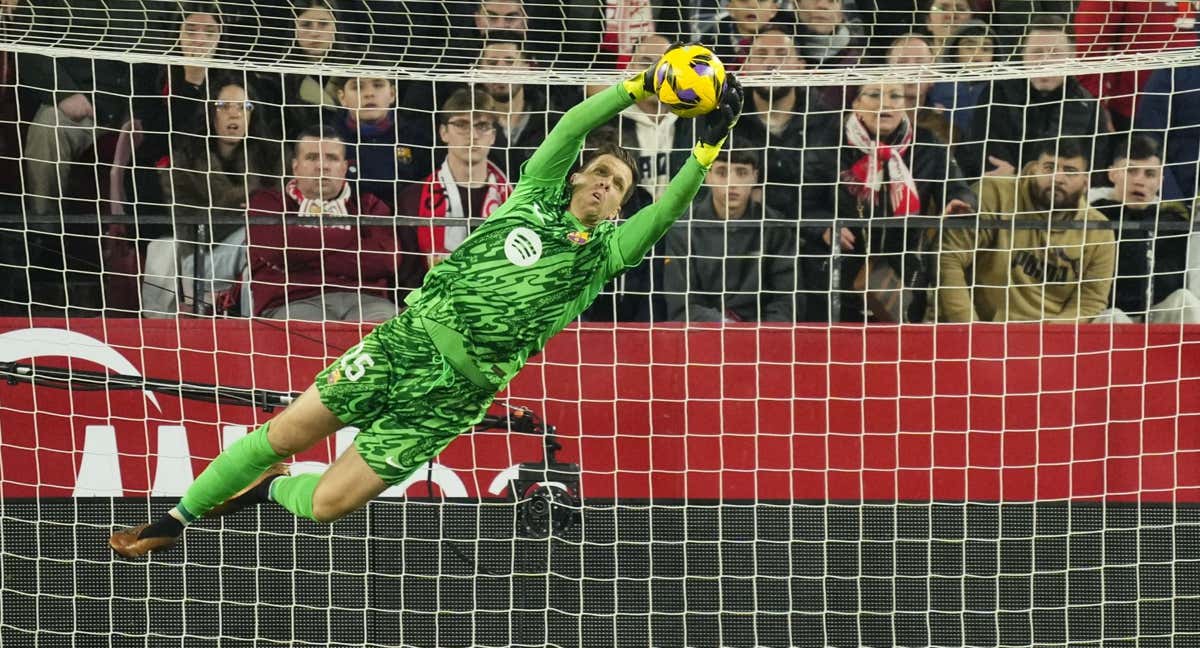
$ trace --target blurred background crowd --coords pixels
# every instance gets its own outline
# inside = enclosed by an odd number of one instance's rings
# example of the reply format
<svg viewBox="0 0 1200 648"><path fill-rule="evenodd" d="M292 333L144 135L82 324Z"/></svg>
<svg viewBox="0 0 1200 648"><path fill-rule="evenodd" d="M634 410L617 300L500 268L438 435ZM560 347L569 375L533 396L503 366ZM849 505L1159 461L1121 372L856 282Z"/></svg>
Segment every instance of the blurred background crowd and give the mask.
<svg viewBox="0 0 1200 648"><path fill-rule="evenodd" d="M176 54L174 65L0 49L0 268L0 313L172 317L191 314L313 320L382 320L402 309L404 296L470 233L462 218L487 218L519 183L522 165L565 111L599 88L579 83L522 83L522 74L638 71L652 65L673 42L698 41L711 47L748 87L745 111L693 206L641 265L618 277L583 318L591 321L962 322L976 321L1200 322L1200 240L1191 237L1200 144L1200 67L1184 65L1079 75L1054 70L1065 62L1095 56L1195 49L1194 3L1048 0L601 0L442 2L275 0L164 3L152 12L123 14L120 2L0 0L0 42L45 44L50 25ZM589 146L615 140L637 158L641 180L625 217L658 197L695 142L694 126L651 101L640 102L590 136ZM807 70L895 66L982 66L1017 62L1041 71L1017 78L870 83L863 85L792 85ZM295 67L292 72L223 68L212 61L258 58ZM417 80L382 68L463 73L464 82ZM331 66L359 66L357 77L322 73Z"/></svg>

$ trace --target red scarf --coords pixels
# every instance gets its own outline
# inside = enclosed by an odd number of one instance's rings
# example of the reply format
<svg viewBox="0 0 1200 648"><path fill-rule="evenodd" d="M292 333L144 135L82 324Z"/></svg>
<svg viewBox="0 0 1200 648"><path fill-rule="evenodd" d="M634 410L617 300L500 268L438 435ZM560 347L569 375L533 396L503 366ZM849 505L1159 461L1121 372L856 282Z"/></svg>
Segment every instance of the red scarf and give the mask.
<svg viewBox="0 0 1200 648"><path fill-rule="evenodd" d="M469 206L461 205L461 195L447 163L443 162L439 170L427 177L423 184L418 209L418 216L429 218L445 217L448 213L451 217L460 218L490 216L507 198L512 190L504 173L492 161L487 161L487 191L480 214L468 214ZM467 237L466 225L432 226L418 228L418 244L421 251L427 253L449 254Z"/></svg>
<svg viewBox="0 0 1200 648"><path fill-rule="evenodd" d="M921 204L911 172L903 158L913 141L913 131L906 117L900 124L901 134L900 141L893 144L884 144L868 131L858 116L851 114L845 122L845 142L865 154L842 174L842 181L846 184L848 191L862 202L875 203L883 184L883 168L886 163L888 175L887 188L893 215L902 216L921 214Z"/></svg>

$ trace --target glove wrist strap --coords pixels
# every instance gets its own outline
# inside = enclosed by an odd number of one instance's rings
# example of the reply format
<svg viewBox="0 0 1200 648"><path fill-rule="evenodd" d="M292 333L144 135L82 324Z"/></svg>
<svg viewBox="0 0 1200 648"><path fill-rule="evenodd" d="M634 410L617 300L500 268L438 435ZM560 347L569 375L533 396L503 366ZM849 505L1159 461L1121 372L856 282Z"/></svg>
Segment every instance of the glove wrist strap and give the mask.
<svg viewBox="0 0 1200 648"><path fill-rule="evenodd" d="M709 169L715 161L719 154L726 138L723 138L715 144L710 144L703 142L697 142L693 150L693 155L696 159L705 169Z"/></svg>

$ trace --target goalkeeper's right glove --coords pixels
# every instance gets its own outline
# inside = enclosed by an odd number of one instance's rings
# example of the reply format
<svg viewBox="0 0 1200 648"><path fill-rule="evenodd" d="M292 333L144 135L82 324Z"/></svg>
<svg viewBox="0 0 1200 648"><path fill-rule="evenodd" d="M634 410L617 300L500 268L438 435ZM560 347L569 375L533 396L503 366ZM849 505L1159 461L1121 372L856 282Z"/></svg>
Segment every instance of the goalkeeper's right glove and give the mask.
<svg viewBox="0 0 1200 648"><path fill-rule="evenodd" d="M716 108L703 116L702 132L692 154L706 170L714 163L727 136L737 122L743 106L743 91L734 73L730 72L726 75L725 85L720 102Z"/></svg>
<svg viewBox="0 0 1200 648"><path fill-rule="evenodd" d="M629 95L631 99L635 102L655 96L654 83L654 73L662 62L662 56L653 65L634 76L622 82L622 87ZM684 43L674 42L664 53L683 47Z"/></svg>

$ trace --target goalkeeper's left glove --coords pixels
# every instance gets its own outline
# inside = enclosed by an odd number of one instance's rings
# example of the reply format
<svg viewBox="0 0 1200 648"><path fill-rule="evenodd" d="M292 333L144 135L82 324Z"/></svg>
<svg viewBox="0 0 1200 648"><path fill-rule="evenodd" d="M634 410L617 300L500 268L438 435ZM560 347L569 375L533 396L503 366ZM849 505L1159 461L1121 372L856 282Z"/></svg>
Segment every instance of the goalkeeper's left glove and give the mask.
<svg viewBox="0 0 1200 648"><path fill-rule="evenodd" d="M733 72L727 74L720 102L716 108L703 116L702 132L693 150L693 155L704 168L710 168L716 159L725 140L739 118L743 104L743 91Z"/></svg>

